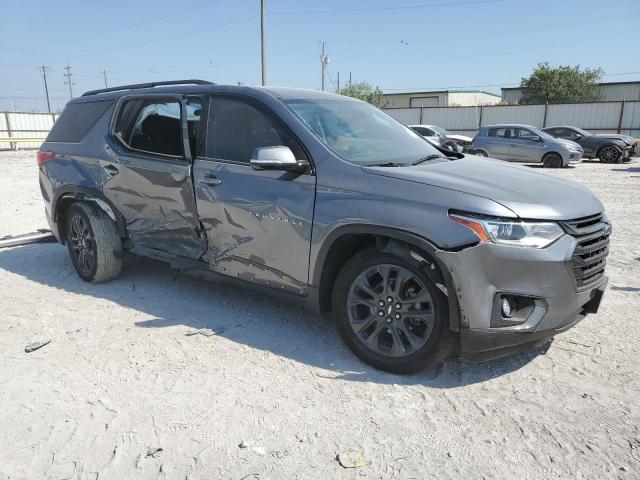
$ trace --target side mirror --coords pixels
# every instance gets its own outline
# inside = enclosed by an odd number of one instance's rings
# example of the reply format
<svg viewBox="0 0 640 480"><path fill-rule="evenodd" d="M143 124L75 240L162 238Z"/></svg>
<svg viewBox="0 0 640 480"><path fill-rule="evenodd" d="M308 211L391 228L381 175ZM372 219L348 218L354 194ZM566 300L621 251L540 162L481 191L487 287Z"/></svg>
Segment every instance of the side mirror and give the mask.
<svg viewBox="0 0 640 480"><path fill-rule="evenodd" d="M250 162L251 167L255 170L278 170L282 171L302 173L308 170L309 166L309 162L305 160L297 160L289 147L285 146L270 146L268 147L260 147L255 149L252 154Z"/></svg>

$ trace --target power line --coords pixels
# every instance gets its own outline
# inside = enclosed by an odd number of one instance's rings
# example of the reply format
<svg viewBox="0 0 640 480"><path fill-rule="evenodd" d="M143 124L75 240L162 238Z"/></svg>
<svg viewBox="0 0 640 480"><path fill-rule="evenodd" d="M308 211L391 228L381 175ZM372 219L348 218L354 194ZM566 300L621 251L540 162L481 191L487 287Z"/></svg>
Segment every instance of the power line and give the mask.
<svg viewBox="0 0 640 480"><path fill-rule="evenodd" d="M505 0L463 0L463 1L443 3L425 4L385 7L354 8L338 10L334 9L330 10L301 11L279 12L274 12L270 15L304 15L327 14L350 13L385 11L391 11L415 9L421 9L459 6L502 2Z"/></svg>

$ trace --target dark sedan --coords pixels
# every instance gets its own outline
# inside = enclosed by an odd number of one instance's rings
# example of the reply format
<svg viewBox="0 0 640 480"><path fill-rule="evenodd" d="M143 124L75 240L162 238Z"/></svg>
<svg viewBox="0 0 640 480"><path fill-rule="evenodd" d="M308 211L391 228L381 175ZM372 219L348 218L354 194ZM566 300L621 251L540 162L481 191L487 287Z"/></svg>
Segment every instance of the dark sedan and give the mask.
<svg viewBox="0 0 640 480"><path fill-rule="evenodd" d="M558 127L548 127L541 130L555 137L573 141L581 145L584 150L584 157L589 158L598 158L601 162L608 163L617 163L629 161L631 156L635 154L636 141L633 137L617 134L593 134L577 127L569 126L562 126Z"/></svg>

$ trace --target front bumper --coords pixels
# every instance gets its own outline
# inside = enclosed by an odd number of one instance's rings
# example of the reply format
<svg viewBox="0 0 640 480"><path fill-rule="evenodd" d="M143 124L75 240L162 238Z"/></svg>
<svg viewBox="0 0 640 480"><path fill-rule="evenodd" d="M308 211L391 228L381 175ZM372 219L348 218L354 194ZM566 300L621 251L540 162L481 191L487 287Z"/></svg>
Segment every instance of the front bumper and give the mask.
<svg viewBox="0 0 640 480"><path fill-rule="evenodd" d="M572 256L578 242L572 235L565 235L545 249L533 249L490 244L482 244L457 252L439 252L440 259L447 266L456 288L460 310L461 358L472 360L493 358L530 348L573 326L588 314L596 312L608 280L604 276L587 288L578 288L572 268ZM534 305L521 323L497 326L496 318L501 315L499 299L504 294L530 299Z"/></svg>

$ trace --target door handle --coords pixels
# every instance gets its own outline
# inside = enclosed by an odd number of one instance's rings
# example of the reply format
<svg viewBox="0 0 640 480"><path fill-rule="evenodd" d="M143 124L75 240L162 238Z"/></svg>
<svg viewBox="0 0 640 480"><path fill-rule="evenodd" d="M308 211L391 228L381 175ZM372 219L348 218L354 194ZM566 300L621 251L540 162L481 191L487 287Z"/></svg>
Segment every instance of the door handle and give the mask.
<svg viewBox="0 0 640 480"><path fill-rule="evenodd" d="M212 175L208 175L199 178L198 181L199 184L209 186L215 186L221 184L222 182L220 179Z"/></svg>
<svg viewBox="0 0 640 480"><path fill-rule="evenodd" d="M110 176L114 176L118 174L119 172L118 168L113 165L109 164L108 164L104 166L104 169L107 175Z"/></svg>

